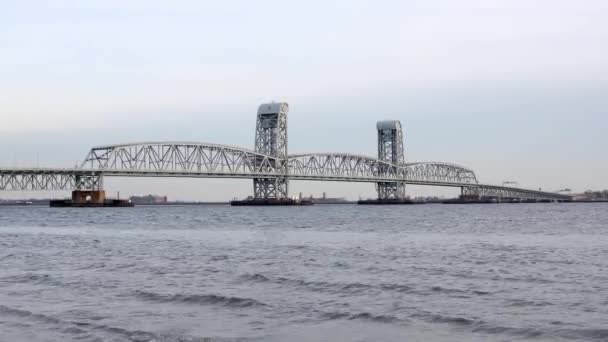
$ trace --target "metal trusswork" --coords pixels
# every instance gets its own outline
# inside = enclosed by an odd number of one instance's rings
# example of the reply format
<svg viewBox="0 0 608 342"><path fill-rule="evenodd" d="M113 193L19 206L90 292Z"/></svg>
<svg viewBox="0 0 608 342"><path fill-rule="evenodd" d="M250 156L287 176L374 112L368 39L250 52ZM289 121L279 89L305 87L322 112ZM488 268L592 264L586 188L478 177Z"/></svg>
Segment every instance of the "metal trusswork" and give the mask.
<svg viewBox="0 0 608 342"><path fill-rule="evenodd" d="M572 199L572 197L568 195L525 189L500 186L486 185L480 185L476 186L466 187L462 187L462 195L471 198L471 197L480 198L495 198L499 200L523 199L526 200L549 200L568 201Z"/></svg>
<svg viewBox="0 0 608 342"><path fill-rule="evenodd" d="M474 172L471 170L462 166L454 164L437 162L415 162L404 164L403 168L406 174L406 178L405 182L410 184L425 183L433 183L472 184L478 184L478 181Z"/></svg>
<svg viewBox="0 0 608 342"><path fill-rule="evenodd" d="M254 178L253 182L254 188L254 198L259 199L283 199L288 197L288 174L289 170L287 157L288 149L287 122L287 116L289 108L287 103L270 103L260 105L258 109L257 118L255 140L255 152L273 157L273 167L276 173L274 177Z"/></svg>
<svg viewBox="0 0 608 342"><path fill-rule="evenodd" d="M55 169L35 168L33 169L16 169L6 170L0 169L0 190L13 191L36 191L59 190L99 190L103 188L103 178L101 172L80 170L76 169Z"/></svg>
<svg viewBox="0 0 608 342"><path fill-rule="evenodd" d="M96 147L90 150L81 167L106 171L103 173L118 176L138 176L199 177L252 178L256 176L274 177L276 175L274 158L248 150L229 146L203 143L185 142L147 142L143 143L123 144Z"/></svg>
<svg viewBox="0 0 608 342"><path fill-rule="evenodd" d="M317 153L313 154L289 155L289 179L300 180L340 181L361 182L381 182L386 183L399 182L422 185L455 186L478 185L477 180L473 171L458 165L437 163L411 163L400 166L370 157L360 155L337 153Z"/></svg>
<svg viewBox="0 0 608 342"><path fill-rule="evenodd" d="M399 176L395 173L391 171L391 164L380 161L374 158L360 155L336 153L318 153L314 154L301 154L289 156L289 175L290 179L311 180L344 181L349 181L372 182L380 180L387 181L396 180Z"/></svg>
<svg viewBox="0 0 608 342"><path fill-rule="evenodd" d="M380 164L380 168L387 167L393 167L392 165L399 167L403 165L404 161L404 151L402 127L400 121L392 120L390 121L381 121L377 122L378 141L378 159L391 164ZM401 200L405 198L406 194L406 186L404 182L377 182L376 186L379 200L396 199ZM390 170L380 170L381 173Z"/></svg>
<svg viewBox="0 0 608 342"><path fill-rule="evenodd" d="M405 184L462 187L464 193L475 195L508 198L529 198L567 200L570 196L524 189L478 184L474 171L457 165L437 162L409 163L404 162L402 125L397 121L385 121L377 123L378 135L378 158L342 153L324 153L288 155L287 123L288 105L284 103L262 104L258 110L254 151L237 147L213 144L185 142L151 142L102 146L91 149L80 168L68 169L37 168L33 169L0 169L0 190L103 190L103 176L221 178L245 178L254 180L254 198L259 199L283 199L288 197L288 179L299 180L364 182L377 183L380 199L403 198L405 194Z"/></svg>

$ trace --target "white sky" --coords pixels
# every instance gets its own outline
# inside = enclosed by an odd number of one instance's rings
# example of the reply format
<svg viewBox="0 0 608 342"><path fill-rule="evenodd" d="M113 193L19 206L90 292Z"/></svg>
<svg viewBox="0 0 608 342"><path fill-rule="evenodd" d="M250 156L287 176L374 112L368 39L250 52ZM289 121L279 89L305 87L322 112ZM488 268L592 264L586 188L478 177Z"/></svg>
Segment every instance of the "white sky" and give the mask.
<svg viewBox="0 0 608 342"><path fill-rule="evenodd" d="M569 187L577 191L608 188L608 137L608 2L596 0L562 1L558 0L362 1L0 1L0 166L52 165L73 166L94 145L143 140L191 140L253 147L256 106L270 100L290 102L290 152L339 151L375 155L375 121L385 119L401 119L405 130L407 160L439 160L471 166L483 182L517 181L523 186L553 190ZM121 190L121 194L159 192L175 199L226 199L251 193L251 181L138 179L105 181L109 191ZM373 195L373 185L309 183L294 183L291 190L352 197ZM436 188L410 188L411 195L447 193ZM45 194L0 194L4 197Z"/></svg>

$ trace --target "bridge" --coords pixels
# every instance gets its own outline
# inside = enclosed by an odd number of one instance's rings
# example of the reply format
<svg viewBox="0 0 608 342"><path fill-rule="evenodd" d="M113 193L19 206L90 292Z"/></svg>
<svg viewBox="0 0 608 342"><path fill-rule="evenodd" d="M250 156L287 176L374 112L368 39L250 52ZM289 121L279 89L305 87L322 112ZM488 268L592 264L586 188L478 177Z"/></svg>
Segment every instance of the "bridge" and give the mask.
<svg viewBox="0 0 608 342"><path fill-rule="evenodd" d="M470 169L456 164L440 162L405 162L402 127L400 121L379 121L376 126L378 137L378 157L344 153L320 153L288 154L287 116L289 108L287 103L271 103L262 105L258 108L254 150L233 146L195 142L145 142L92 147L79 167L69 168L0 168L0 190L26 191L31 190L71 190L75 192L103 192L103 177L177 177L200 178L236 178L253 180L253 199L289 199L289 182L298 180L315 181L364 182L375 183L379 200L398 200L406 198L406 184L461 188L462 194L471 197L486 197L505 199L565 201L572 199L566 195L521 188L484 184L479 182L475 173Z"/></svg>

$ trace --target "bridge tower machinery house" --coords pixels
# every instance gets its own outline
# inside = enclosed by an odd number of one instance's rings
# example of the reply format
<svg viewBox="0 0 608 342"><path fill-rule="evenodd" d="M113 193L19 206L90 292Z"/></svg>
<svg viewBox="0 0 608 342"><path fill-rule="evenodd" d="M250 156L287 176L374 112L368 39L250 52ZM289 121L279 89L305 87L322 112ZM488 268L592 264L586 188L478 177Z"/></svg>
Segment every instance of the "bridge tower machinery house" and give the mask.
<svg viewBox="0 0 608 342"><path fill-rule="evenodd" d="M402 127L400 121L395 120L377 121L378 143L378 159L389 164L380 164L382 168L393 167L402 167L405 163L403 137ZM376 185L378 196L378 200L403 200L406 196L405 192L406 188L405 182L378 182ZM397 174L399 170L390 170ZM380 170L382 172L388 172L389 170Z"/></svg>
<svg viewBox="0 0 608 342"><path fill-rule="evenodd" d="M274 159L274 167L279 177L271 178L253 178L254 199L283 199L288 198L289 183L288 176L288 149L287 116L289 109L288 103L273 103L261 104L258 109L255 138L255 143L254 152L270 156Z"/></svg>

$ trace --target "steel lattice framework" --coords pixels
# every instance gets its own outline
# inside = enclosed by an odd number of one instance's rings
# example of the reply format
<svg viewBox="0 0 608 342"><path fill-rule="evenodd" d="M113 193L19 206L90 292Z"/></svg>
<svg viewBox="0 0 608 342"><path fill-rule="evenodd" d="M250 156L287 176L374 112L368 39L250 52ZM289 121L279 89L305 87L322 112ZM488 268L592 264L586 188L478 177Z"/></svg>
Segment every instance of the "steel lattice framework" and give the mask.
<svg viewBox="0 0 608 342"><path fill-rule="evenodd" d="M287 198L289 180L368 182L377 184L379 198L404 198L406 184L461 187L464 195L486 196L508 198L568 200L571 196L532 190L480 184L472 170L455 164L436 162L405 163L403 137L400 121L384 121L378 123L378 158L344 153L315 153L288 155L287 122L288 105L284 103L262 104L258 110L254 151L234 146L192 142L146 142L95 147L91 149L80 167L69 169L52 168L12 169L0 169L0 190L102 190L104 176L138 177L244 178L254 180L254 198Z"/></svg>
<svg viewBox="0 0 608 342"><path fill-rule="evenodd" d="M473 171L458 165L428 162L404 164L400 166L370 157L361 155L338 153L310 153L310 154L289 155L289 175L290 179L333 181L366 182L378 182L389 183L400 182L412 184L426 185L463 186L479 184Z"/></svg>
<svg viewBox="0 0 608 342"><path fill-rule="evenodd" d="M106 176L220 178L243 178L252 179L258 177L273 179L285 176L282 170L275 169L272 157L233 147L202 143L150 142L104 146L91 149L81 167L72 169L0 169L0 190L27 190L76 189L78 184L85 188L93 188L93 184L101 184L100 181L84 182L84 179ZM457 165L436 163L410 163L399 166L366 156L340 153L313 153L288 156L288 178L295 180L338 181L357 182L391 182L400 181L411 184L451 186L465 186L478 184L473 171Z"/></svg>
<svg viewBox="0 0 608 342"><path fill-rule="evenodd" d="M255 144L255 152L267 155L272 156L276 176L272 178L253 178L254 198L288 198L288 181L287 177L288 171L287 155L288 151L287 118L289 107L287 103L270 103L260 105L258 109L256 125Z"/></svg>
<svg viewBox="0 0 608 342"><path fill-rule="evenodd" d="M403 165L405 161L402 128L400 121L390 120L392 121L379 121L377 124L378 142L378 159L382 161L399 167ZM376 186L379 200L395 199L400 200L406 198L406 184L403 182L377 182Z"/></svg>
<svg viewBox="0 0 608 342"><path fill-rule="evenodd" d="M50 190L99 190L103 188L103 181L102 172L98 171L88 171L72 169L42 169L44 168L28 169L16 169L6 170L0 169L0 190L25 191Z"/></svg>
<svg viewBox="0 0 608 342"><path fill-rule="evenodd" d="M95 147L89 151L82 165L83 169L103 170L114 175L122 174L126 176L132 175L153 176L157 174L161 176L169 176L190 175L194 177L210 177L251 178L256 175L274 177L276 176L275 158L267 155L236 147L215 144L188 142L146 142L144 143L123 144Z"/></svg>
<svg viewBox="0 0 608 342"><path fill-rule="evenodd" d="M104 146L91 149L80 168L66 169L41 168L23 169L0 169L0 190L50 190L101 189L103 176L140 177L238 178L252 179L259 178L273 179L285 177L283 170L277 172L273 157L240 148L213 144L185 142L150 142ZM288 156L288 178L294 180L365 182L403 182L407 184L458 187L462 187L465 193L508 198L525 198L567 200L569 196L559 194L516 188L479 184L473 171L462 166L437 162L406 163L402 167L367 156L339 153L312 153Z"/></svg>

